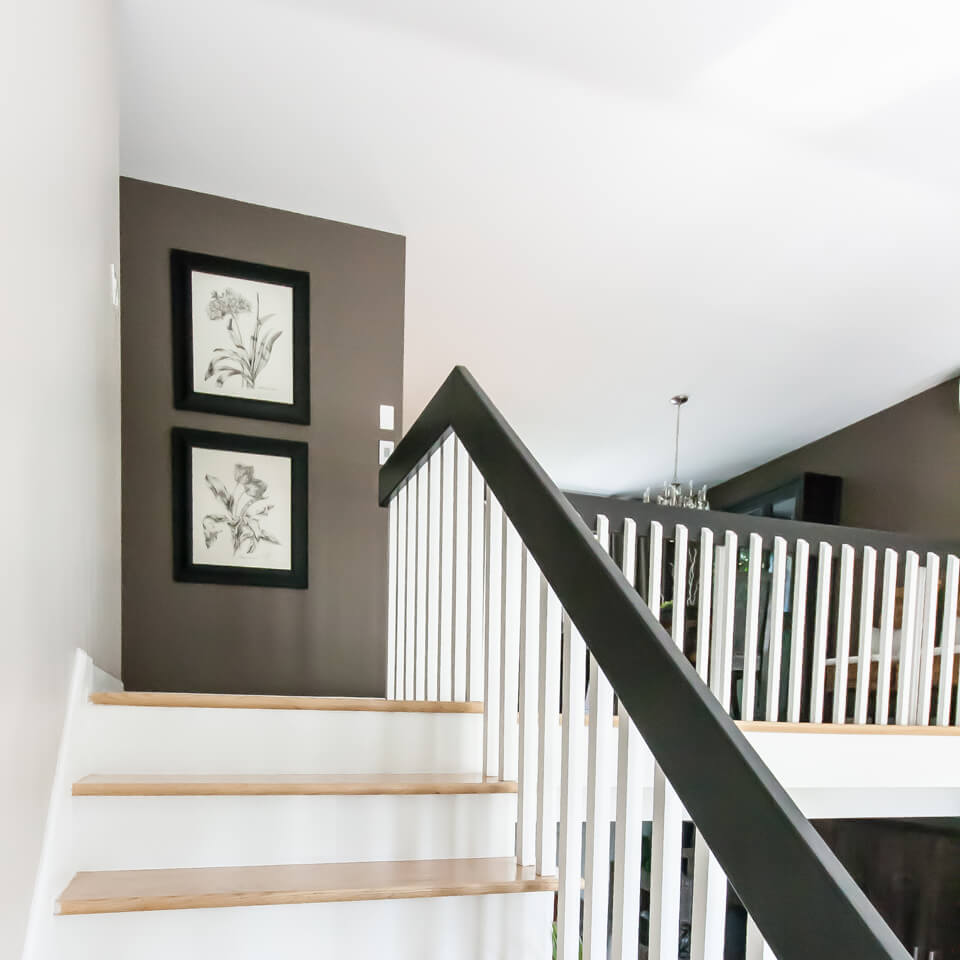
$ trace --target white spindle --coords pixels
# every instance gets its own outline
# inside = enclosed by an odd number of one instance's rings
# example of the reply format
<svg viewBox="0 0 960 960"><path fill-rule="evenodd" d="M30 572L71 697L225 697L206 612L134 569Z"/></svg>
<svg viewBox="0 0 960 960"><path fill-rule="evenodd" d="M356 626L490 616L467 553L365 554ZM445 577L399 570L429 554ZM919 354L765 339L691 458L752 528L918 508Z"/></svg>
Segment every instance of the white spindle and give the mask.
<svg viewBox="0 0 960 960"><path fill-rule="evenodd" d="M519 693L519 655L521 624L522 569L522 542L512 522L504 514L503 571L503 596L501 641L500 718L500 738L499 779L504 780L516 780L518 776L518 757L519 735L517 716Z"/></svg>
<svg viewBox="0 0 960 960"><path fill-rule="evenodd" d="M958 587L960 587L960 559L954 555L949 555L946 564L944 591L944 608L942 621L940 647L940 672L937 717L937 725L946 726L950 721L950 705L953 681L958 605ZM960 724L960 696L958 696L958 704L957 723Z"/></svg>
<svg viewBox="0 0 960 960"><path fill-rule="evenodd" d="M453 680L452 699L459 701L467 700L468 666L467 642L469 614L468 605L469 600L470 552L469 508L470 504L470 462L460 438L455 438L454 449L455 458L454 471L454 548L453 639ZM482 531L477 541L481 552L479 561L482 565Z"/></svg>
<svg viewBox="0 0 960 960"><path fill-rule="evenodd" d="M874 548L867 546L863 550L862 566L859 638L857 661L857 678L854 713L854 723L866 725L867 717L872 665L873 645L872 647L875 598L876 553Z"/></svg>
<svg viewBox="0 0 960 960"><path fill-rule="evenodd" d="M827 636L829 624L832 569L832 545L821 541L818 558L818 576L815 611L812 673L810 712L810 721L820 723L823 719Z"/></svg>
<svg viewBox="0 0 960 960"><path fill-rule="evenodd" d="M428 506L428 560L425 682L424 695L427 700L435 702L438 698L440 619L441 544L442 449L438 447L429 459Z"/></svg>
<svg viewBox="0 0 960 960"><path fill-rule="evenodd" d="M387 644L385 698L392 700L395 696L396 644L397 633L396 628L396 616L397 538L398 508L397 496L395 494L388 506L388 586L387 609Z"/></svg>
<svg viewBox="0 0 960 960"><path fill-rule="evenodd" d="M682 524L676 524L674 538L674 560L671 634L674 643L682 652L684 648L685 628L685 611L687 599L687 567L688 529Z"/></svg>
<svg viewBox="0 0 960 960"><path fill-rule="evenodd" d="M741 719L751 721L755 719L755 711L760 590L763 555L762 537L756 533L751 533L749 539L747 587L743 673L743 693Z"/></svg>
<svg viewBox="0 0 960 960"><path fill-rule="evenodd" d="M736 579L738 556L738 534L728 530L725 536L724 546L717 549L718 559L716 581L717 586L715 607L710 686L729 710L733 663Z"/></svg>
<svg viewBox="0 0 960 960"><path fill-rule="evenodd" d="M485 566L486 494L484 478L475 464L470 463L469 522L469 554L467 652L467 699L473 701L483 700L485 695L484 650L486 598L486 577Z"/></svg>
<svg viewBox="0 0 960 960"><path fill-rule="evenodd" d="M557 817L554 802L558 784L560 731L557 721L560 693L561 619L562 613L558 598L552 588L541 578L540 652L539 663L540 682L538 701L540 706L538 722L539 762L537 786L537 820L536 873L541 876L554 876L557 871Z"/></svg>
<svg viewBox="0 0 960 960"><path fill-rule="evenodd" d="M725 874L700 833L696 830L691 925L691 960L723 960L727 883ZM717 566L717 612L715 616L713 644L716 656L711 669L710 687L726 712L730 711L736 572L738 555L736 534L727 530L724 547L718 549L719 558Z"/></svg>
<svg viewBox="0 0 960 960"><path fill-rule="evenodd" d="M613 692L609 681L591 654L589 658L589 705L587 799L585 844L583 946L583 960L606 960L607 909L609 885L609 815L607 808L611 785L611 769L613 738ZM606 516L598 515L597 520L597 539L602 549L609 552L609 524Z"/></svg>
<svg viewBox="0 0 960 960"><path fill-rule="evenodd" d="M767 673L766 708L766 720L777 721L779 716L782 657L783 623L784 617L786 570L786 542L783 537L774 537L772 581L770 603L770 634Z"/></svg>
<svg viewBox="0 0 960 960"><path fill-rule="evenodd" d="M850 638L851 633L855 552L852 546L844 544L841 549L835 670L834 682L833 722L837 724L845 724L846 717L849 664Z"/></svg>
<svg viewBox="0 0 960 960"><path fill-rule="evenodd" d="M643 774L640 737L635 725L621 705L618 732L618 775L617 786L611 960L636 960L638 954L639 918L641 895L642 811ZM622 570L629 585L634 588L636 581L636 555L637 533L635 520L628 518L624 522L623 535Z"/></svg>
<svg viewBox="0 0 960 960"><path fill-rule="evenodd" d="M748 916L747 923L745 960L776 960L775 956L770 948L764 940L752 917Z"/></svg>
<svg viewBox="0 0 960 960"><path fill-rule="evenodd" d="M540 640L540 622L541 576L539 568L529 551L523 548L522 626L520 644L519 685L519 766L517 813L517 858L520 865L536 865L537 815L538 735L538 667Z"/></svg>
<svg viewBox="0 0 960 960"><path fill-rule="evenodd" d="M388 683L392 685L391 698L404 699L404 666L406 635L407 556L407 488L405 484L399 490L396 497L397 507L397 544L396 548L397 562L396 585L396 635L394 673L392 678L388 677Z"/></svg>
<svg viewBox="0 0 960 960"><path fill-rule="evenodd" d="M583 640L567 615L563 617L563 651L560 814L559 839L559 878L557 923L558 931L557 960L579 960L580 945L581 822L578 810L585 772L582 729L585 704L584 700L586 647Z"/></svg>
<svg viewBox="0 0 960 960"><path fill-rule="evenodd" d="M713 531L704 526L701 530L700 547L699 587L697 630L696 669L702 680L707 683L709 679L711 617L714 550Z"/></svg>
<svg viewBox="0 0 960 960"><path fill-rule="evenodd" d="M455 466L456 436L451 433L441 447L440 571L438 690L438 700L453 700L455 656L454 631L454 574L455 552Z"/></svg>
<svg viewBox="0 0 960 960"><path fill-rule="evenodd" d="M682 808L678 797L659 766L654 765L653 815L650 879L651 886L650 895L649 957L654 958L672 958L678 954L682 837ZM661 601L662 526L654 520L650 529L648 604L652 613L659 620Z"/></svg>
<svg viewBox="0 0 960 960"><path fill-rule="evenodd" d="M875 722L880 725L887 725L889 717L889 704L892 662L892 649L895 609L898 556L895 550L885 549L882 593L881 598L881 617L878 674L876 700L876 713Z"/></svg>
<svg viewBox="0 0 960 960"><path fill-rule="evenodd" d="M428 560L429 520L429 462L425 462L418 472L417 495L416 630L414 657L414 698L418 700L426 699L427 627Z"/></svg>
<svg viewBox="0 0 960 960"><path fill-rule="evenodd" d="M907 551L905 558L900 647L898 669L897 698L895 721L897 725L906 725L910 723L913 709L915 692L914 677L914 660L916 645L919 557L915 551Z"/></svg>
<svg viewBox="0 0 960 960"><path fill-rule="evenodd" d="M807 581L809 557L809 545L804 539L798 539L795 546L793 578L794 582L792 601L790 664L789 668L787 718L788 722L799 722L801 708L806 619Z"/></svg>
<svg viewBox="0 0 960 960"><path fill-rule="evenodd" d="M500 746L500 668L501 638L503 511L491 490L486 512L485 538L486 588L486 637L483 645L485 682L484 687L483 742L484 769L487 776L494 778L499 776Z"/></svg>
<svg viewBox="0 0 960 960"><path fill-rule="evenodd" d="M926 569L922 602L922 622L920 630L919 671L917 682L917 690L916 705L912 720L914 724L925 726L929 724L933 681L933 668L936 639L936 630L940 561L936 554L928 553L926 559Z"/></svg>
<svg viewBox="0 0 960 960"><path fill-rule="evenodd" d="M405 649L403 681L404 699L415 700L415 661L417 612L418 526L418 476L415 472L410 477L407 484L407 593L406 606L407 622L405 634Z"/></svg>

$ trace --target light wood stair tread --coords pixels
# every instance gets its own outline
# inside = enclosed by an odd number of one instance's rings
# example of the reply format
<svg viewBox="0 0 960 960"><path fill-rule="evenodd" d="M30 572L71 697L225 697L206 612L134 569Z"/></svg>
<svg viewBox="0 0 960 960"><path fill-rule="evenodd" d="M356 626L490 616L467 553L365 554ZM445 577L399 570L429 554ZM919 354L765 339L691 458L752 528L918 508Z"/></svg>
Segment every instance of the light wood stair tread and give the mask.
<svg viewBox="0 0 960 960"><path fill-rule="evenodd" d="M73 796L257 796L406 795L515 794L518 788L516 781L503 781L487 778L479 774L285 774L177 775L135 774L131 775L93 775L82 778L73 785Z"/></svg>
<svg viewBox="0 0 960 960"><path fill-rule="evenodd" d="M381 698L327 697L293 696L249 694L231 694L120 691L92 693L89 701L98 705L242 709L394 712L407 713L463 713L478 714L483 712L483 701L446 701L390 700Z"/></svg>
<svg viewBox="0 0 960 960"><path fill-rule="evenodd" d="M535 867L521 867L511 858L493 858L363 862L86 872L77 873L58 901L59 913L66 915L245 906L499 894L557 890L557 878L536 876Z"/></svg>

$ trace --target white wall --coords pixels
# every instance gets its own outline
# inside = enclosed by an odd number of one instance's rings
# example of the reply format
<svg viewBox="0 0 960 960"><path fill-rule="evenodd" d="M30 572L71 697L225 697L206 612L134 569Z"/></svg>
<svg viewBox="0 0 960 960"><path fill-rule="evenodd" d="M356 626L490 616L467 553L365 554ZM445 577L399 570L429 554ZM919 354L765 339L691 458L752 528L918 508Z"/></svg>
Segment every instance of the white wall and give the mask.
<svg viewBox="0 0 960 960"><path fill-rule="evenodd" d="M100 666L114 673L119 670L120 504L119 455L119 323L110 296L109 268L118 261L118 160L113 5L109 0L5 0L0 7L0 377L0 469L3 499L0 586L0 764L4 781L0 801L0 958L19 957L38 860L74 648L84 646Z"/></svg>

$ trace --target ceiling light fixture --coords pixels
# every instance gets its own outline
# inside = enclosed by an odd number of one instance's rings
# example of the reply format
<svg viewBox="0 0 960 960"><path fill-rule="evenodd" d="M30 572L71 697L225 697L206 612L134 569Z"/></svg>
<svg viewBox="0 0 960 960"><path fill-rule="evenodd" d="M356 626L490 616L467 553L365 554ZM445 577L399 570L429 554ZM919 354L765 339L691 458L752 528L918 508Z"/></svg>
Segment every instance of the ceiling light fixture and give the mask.
<svg viewBox="0 0 960 960"><path fill-rule="evenodd" d="M663 493L656 496L657 505L704 510L709 510L709 503L707 499L707 485L705 484L695 491L691 481L688 490L684 490L683 485L678 481L680 417L681 408L690 400L687 394L679 394L671 398L671 402L676 408L675 441L673 479L663 483ZM648 487L643 496L643 502L651 502L650 490Z"/></svg>

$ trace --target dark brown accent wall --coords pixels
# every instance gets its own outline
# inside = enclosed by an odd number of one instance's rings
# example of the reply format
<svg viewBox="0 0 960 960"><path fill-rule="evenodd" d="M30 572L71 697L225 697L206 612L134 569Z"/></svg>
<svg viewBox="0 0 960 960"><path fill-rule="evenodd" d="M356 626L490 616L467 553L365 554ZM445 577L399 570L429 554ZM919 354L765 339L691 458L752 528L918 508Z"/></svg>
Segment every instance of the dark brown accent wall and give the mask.
<svg viewBox="0 0 960 960"><path fill-rule="evenodd" d="M711 505L718 510L780 485L807 471L838 475L843 479L840 525L927 535L939 540L960 538L960 416L957 379L953 379L714 487L710 495Z"/></svg>
<svg viewBox="0 0 960 960"><path fill-rule="evenodd" d="M392 436L379 430L378 409L381 403L393 404L401 424L405 239L400 236L184 190L123 178L120 185L122 295L122 676L127 689L214 692L383 696L385 678L387 518L377 503L378 439ZM172 247L307 271L310 275L311 339L311 423L309 427L175 410L173 403L169 253ZM307 441L309 445L309 590L176 583L172 577L170 430L174 425Z"/></svg>

